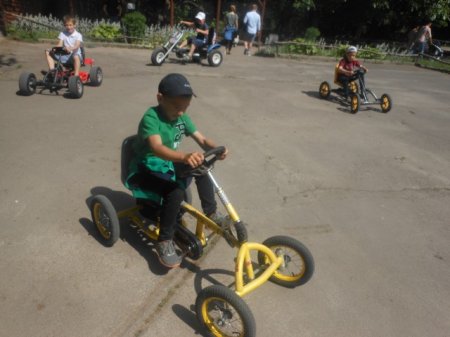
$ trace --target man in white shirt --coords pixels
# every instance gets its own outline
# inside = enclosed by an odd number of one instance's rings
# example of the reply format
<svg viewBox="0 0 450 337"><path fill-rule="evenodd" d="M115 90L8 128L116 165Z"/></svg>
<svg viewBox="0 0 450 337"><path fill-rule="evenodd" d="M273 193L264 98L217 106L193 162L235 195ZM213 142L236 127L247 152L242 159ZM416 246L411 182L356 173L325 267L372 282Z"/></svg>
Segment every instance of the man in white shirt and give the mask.
<svg viewBox="0 0 450 337"><path fill-rule="evenodd" d="M257 12L258 7L255 3L251 5L251 10L248 12L246 14L243 21L245 29L244 44L245 49L243 54L250 56L251 52L252 45L255 38L261 29L261 20L260 16Z"/></svg>

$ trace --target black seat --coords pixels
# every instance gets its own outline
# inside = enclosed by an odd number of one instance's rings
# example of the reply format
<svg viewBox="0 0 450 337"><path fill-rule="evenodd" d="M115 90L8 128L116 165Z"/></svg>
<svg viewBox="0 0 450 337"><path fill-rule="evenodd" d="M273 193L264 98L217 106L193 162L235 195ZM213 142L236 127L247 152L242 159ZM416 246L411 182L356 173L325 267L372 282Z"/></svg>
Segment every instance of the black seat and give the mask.
<svg viewBox="0 0 450 337"><path fill-rule="evenodd" d="M122 143L121 152L121 180L124 185L128 176L130 163L134 155L133 145L134 143L137 139L137 135L127 137Z"/></svg>

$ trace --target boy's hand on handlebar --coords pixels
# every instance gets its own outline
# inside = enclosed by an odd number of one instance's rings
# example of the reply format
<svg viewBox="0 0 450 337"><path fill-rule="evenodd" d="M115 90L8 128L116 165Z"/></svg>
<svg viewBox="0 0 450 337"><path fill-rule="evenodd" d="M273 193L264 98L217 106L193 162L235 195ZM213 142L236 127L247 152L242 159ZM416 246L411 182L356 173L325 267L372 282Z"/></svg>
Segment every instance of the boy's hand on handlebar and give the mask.
<svg viewBox="0 0 450 337"><path fill-rule="evenodd" d="M199 166L203 163L204 159L204 157L202 153L197 152L193 152L193 153L186 154L183 160L183 162L193 168L195 168Z"/></svg>
<svg viewBox="0 0 450 337"><path fill-rule="evenodd" d="M218 154L218 159L220 160L224 160L226 157L228 153L228 149L226 148L225 147L225 151L219 155Z"/></svg>

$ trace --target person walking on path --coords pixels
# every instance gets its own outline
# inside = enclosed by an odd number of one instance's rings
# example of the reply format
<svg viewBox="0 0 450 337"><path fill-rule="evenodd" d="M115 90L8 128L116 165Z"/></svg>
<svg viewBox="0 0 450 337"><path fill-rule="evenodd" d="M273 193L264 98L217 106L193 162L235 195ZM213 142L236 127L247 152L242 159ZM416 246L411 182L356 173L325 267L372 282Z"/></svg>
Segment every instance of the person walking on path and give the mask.
<svg viewBox="0 0 450 337"><path fill-rule="evenodd" d="M243 21L245 29L244 44L245 49L244 51L244 55L251 56L251 50L253 42L256 36L260 33L261 27L261 20L260 16L257 12L258 8L256 4L251 4L251 10L248 12L246 14Z"/></svg>
<svg viewBox="0 0 450 337"><path fill-rule="evenodd" d="M236 12L236 8L235 4L230 6L230 11L226 14L225 19L226 26L225 28L224 35L224 39L226 42L226 52L228 55L231 53L231 49L233 45L234 40L237 35L238 29L238 20L239 18Z"/></svg>
<svg viewBox="0 0 450 337"><path fill-rule="evenodd" d="M427 47L427 43L432 44L432 36L431 27L432 23L428 20L425 25L422 26L419 30L417 34L417 53L422 54L426 51Z"/></svg>

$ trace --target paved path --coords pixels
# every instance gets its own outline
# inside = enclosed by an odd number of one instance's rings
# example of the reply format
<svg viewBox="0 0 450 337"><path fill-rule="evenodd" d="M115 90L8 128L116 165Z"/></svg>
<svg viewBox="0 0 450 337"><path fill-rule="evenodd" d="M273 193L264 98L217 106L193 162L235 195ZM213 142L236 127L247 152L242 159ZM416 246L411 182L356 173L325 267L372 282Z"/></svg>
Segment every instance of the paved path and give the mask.
<svg viewBox="0 0 450 337"><path fill-rule="evenodd" d="M37 72L45 67L42 51L47 45L1 41L0 54L16 59L16 64L0 67L0 216L0 336L28 337L71 336L195 336L201 334L192 309L198 290L214 281L230 284L234 253L222 240L200 261L166 273L160 268L149 243L124 224L122 237L113 248L104 248L90 220L87 202L92 194L102 193L110 196L118 210L134 202L119 180L120 146L122 139L135 132L139 119L148 106L155 103L156 88L164 73L181 72L188 76L198 96L191 104L190 113L200 129L231 149L229 159L217 165L215 174L248 227L251 240L260 242L275 234L292 235L308 245L316 259L316 273L309 283L292 291L269 283L245 297L255 317L259 337L284 336L388 336L397 337L448 336L450 304L450 230L450 120L449 75L408 66L388 64L369 64L368 85L378 93L388 92L396 104L391 112L383 115L376 106L352 116L344 105L318 99L317 90L321 80L331 80L335 62L305 58L299 61L242 56L242 49L234 50L219 68L171 63L158 67L149 66L149 51L98 47L87 50L104 70L104 84L98 88L87 88L81 101L51 95L17 96L17 79L23 69ZM184 148L194 148L194 143L187 141Z"/></svg>

